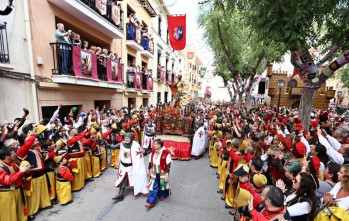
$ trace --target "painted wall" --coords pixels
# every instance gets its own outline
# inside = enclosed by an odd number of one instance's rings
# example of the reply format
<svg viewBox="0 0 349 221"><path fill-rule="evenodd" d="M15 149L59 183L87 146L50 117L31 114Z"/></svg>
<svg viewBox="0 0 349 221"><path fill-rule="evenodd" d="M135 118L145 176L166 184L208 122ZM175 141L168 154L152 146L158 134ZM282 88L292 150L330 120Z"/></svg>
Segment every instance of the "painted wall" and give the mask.
<svg viewBox="0 0 349 221"><path fill-rule="evenodd" d="M0 64L0 71L4 70L30 74L30 64L29 59L30 53L28 50L28 43L31 39L27 39L27 31L25 20L25 10L24 1L15 1L15 6L10 14L6 16L0 16L0 23L7 22L7 38L10 56L10 64ZM39 118L35 113L37 109L34 100L36 101L35 84L27 81L3 77L0 76L0 94L1 98L0 103L0 120L6 119L12 122L16 117L20 117L24 114L22 110L25 106L30 112L29 119L33 121ZM5 9L7 5L7 1L0 1L0 9ZM33 94L32 87L35 89Z"/></svg>

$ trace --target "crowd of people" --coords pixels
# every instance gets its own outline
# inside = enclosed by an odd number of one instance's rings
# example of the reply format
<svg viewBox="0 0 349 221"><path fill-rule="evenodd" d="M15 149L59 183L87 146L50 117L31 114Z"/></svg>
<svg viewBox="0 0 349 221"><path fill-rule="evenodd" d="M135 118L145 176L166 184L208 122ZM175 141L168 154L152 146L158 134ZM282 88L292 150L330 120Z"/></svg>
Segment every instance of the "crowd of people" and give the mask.
<svg viewBox="0 0 349 221"><path fill-rule="evenodd" d="M0 214L0 220L32 220L40 209L50 208L58 202L62 205L73 203L72 192L83 189L86 182L90 182L101 176L108 167L119 168L119 175L115 185L119 190L119 194L113 198L116 202L123 200L124 193L126 186L134 186L134 194L149 194L146 206L150 208L154 206L158 196L162 200L168 196L168 187L162 183L168 184L168 173L170 168L171 158L168 151L164 149L162 140L155 140L156 129L153 122L156 112L155 107L150 107L110 109L105 108L78 112L77 108L73 107L67 116L60 116L61 104L50 119L45 119L37 123L29 123L25 121L29 111L25 109L22 117L17 117L13 123L5 120L1 121L0 129L0 206L2 210ZM147 173L144 161L144 155L151 155ZM165 161L158 161L159 155L165 157ZM147 183L147 174L151 182ZM108 148L111 156L107 157ZM161 179L162 186L158 185ZM138 162L137 166L132 166Z"/></svg>
<svg viewBox="0 0 349 221"><path fill-rule="evenodd" d="M297 109L281 108L279 114L275 108L258 104L249 109L242 105L226 103L210 104L198 105L197 116L198 127L204 127L209 141L204 144L209 146L210 167L217 168L218 188L217 192L225 203L225 208L229 210L229 214L233 215L233 220L297 220L349 220L349 110L341 111L339 115L333 110L312 110L310 128L305 128L301 121Z"/></svg>
<svg viewBox="0 0 349 221"><path fill-rule="evenodd" d="M329 220L332 216L339 220L349 220L349 111L345 110L338 113L331 109L324 111L312 110L309 128L305 128L299 117L297 109L282 107L279 112L273 107L257 104L249 109L244 106L230 103L204 103L196 102L189 105L194 124L192 144L192 154L197 160L202 157L207 146L209 150L210 166L217 169L217 192L234 220ZM134 186L134 194L149 194L145 207L152 208L158 200L163 200L169 196L169 174L171 166L171 154L160 139L156 139L156 126L154 120L157 115L157 108L150 106L114 108L98 107L93 110L79 111L74 106L66 116L60 116L61 104L50 119L45 119L38 123L27 123L26 118L29 113L25 108L23 116L15 119L13 123L3 120L0 127L0 205L2 209L0 220L21 220L34 219L36 214L40 209L49 208L58 201L62 205L73 202L71 191L83 190L85 183L101 176L108 167L118 168L119 172L115 184L119 191L113 199L116 203L123 200L126 186ZM146 155L150 155L148 170L143 160Z"/></svg>

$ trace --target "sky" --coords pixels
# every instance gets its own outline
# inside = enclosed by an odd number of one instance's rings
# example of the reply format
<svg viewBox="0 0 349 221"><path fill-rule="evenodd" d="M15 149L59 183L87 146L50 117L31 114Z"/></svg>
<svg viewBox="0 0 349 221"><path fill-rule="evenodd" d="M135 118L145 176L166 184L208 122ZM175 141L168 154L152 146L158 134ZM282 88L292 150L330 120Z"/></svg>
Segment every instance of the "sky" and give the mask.
<svg viewBox="0 0 349 221"><path fill-rule="evenodd" d="M186 19L187 25L186 29L187 35L187 48L192 50L192 48L196 49L197 54L202 62L204 66L207 66L207 71L206 75L212 75L213 68L212 65L214 56L210 48L206 43L203 38L204 30L198 27L199 7L198 0L163 0L168 9L171 14L186 14ZM222 98L222 90L217 88L223 85L223 80L219 77L214 77L214 80L209 80L203 81L203 90L208 84L212 89L212 97L215 98L217 94L217 99ZM227 92L227 96L223 96L225 100L229 99L229 96Z"/></svg>

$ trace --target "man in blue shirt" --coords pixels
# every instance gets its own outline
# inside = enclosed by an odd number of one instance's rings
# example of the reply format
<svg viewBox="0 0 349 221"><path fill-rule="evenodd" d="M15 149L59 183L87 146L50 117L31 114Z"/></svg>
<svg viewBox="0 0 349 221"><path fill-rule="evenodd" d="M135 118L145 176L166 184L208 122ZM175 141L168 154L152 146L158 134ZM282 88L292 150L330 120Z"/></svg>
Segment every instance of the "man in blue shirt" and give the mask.
<svg viewBox="0 0 349 221"><path fill-rule="evenodd" d="M57 43L60 43L59 47L60 51L60 73L63 74L67 74L68 66L69 62L70 64L70 60L71 46L69 45L62 45L65 44L71 44L69 37L69 34L73 31L69 30L67 33L64 29L64 25L62 23L58 23L57 26L57 28L55 32L55 36Z"/></svg>

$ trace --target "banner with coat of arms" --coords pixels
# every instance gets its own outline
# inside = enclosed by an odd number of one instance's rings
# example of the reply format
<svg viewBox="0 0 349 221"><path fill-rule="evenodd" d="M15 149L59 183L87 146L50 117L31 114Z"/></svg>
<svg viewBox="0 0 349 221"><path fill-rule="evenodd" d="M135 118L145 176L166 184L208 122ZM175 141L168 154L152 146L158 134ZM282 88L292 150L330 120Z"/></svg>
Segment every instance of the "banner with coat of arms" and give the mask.
<svg viewBox="0 0 349 221"><path fill-rule="evenodd" d="M186 15L170 15L172 16L167 16L170 42L171 47L175 50L182 50L185 48L186 44Z"/></svg>
<svg viewBox="0 0 349 221"><path fill-rule="evenodd" d="M187 54L187 58L191 60L192 59L194 58L195 52L188 52Z"/></svg>
<svg viewBox="0 0 349 221"><path fill-rule="evenodd" d="M203 66L200 66L199 69L199 74L200 78L204 78L205 75L207 70L207 67Z"/></svg>

